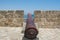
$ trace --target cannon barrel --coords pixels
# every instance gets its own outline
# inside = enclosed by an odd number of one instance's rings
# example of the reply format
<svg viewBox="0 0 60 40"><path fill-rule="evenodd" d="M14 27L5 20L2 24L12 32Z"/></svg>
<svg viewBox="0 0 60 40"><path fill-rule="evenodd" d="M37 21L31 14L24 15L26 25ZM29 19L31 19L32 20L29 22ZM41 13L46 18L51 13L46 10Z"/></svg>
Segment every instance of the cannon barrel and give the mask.
<svg viewBox="0 0 60 40"><path fill-rule="evenodd" d="M24 36L25 37L29 39L33 39L37 37L38 31L34 23L34 21L31 14L29 13L28 12L28 17L26 21L26 25L25 29Z"/></svg>

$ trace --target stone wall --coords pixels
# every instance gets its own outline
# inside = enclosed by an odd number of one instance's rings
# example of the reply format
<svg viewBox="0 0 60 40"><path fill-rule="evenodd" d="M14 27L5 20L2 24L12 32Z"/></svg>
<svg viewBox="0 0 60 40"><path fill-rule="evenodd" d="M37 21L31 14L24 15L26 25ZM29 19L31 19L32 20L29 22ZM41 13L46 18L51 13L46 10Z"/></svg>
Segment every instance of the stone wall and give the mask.
<svg viewBox="0 0 60 40"><path fill-rule="evenodd" d="M60 28L60 11L41 11L35 10L37 11L34 11L35 16L34 20L35 18L35 23L38 23L38 26L42 28Z"/></svg>
<svg viewBox="0 0 60 40"><path fill-rule="evenodd" d="M24 17L24 11L23 10L19 10L13 11L14 10L2 11L0 9L0 26L4 27L2 26L6 27L4 26L8 27L6 26L13 27L22 27L23 25L24 20L23 15Z"/></svg>
<svg viewBox="0 0 60 40"><path fill-rule="evenodd" d="M41 28L60 28L59 25L60 27L60 11L54 11L56 10L48 11L41 11L38 10L34 11L35 16L34 20L36 24L37 22L38 27ZM0 10L0 26L3 27L4 26L5 27L9 26L10 27L22 27L24 22L24 17L23 19L24 15L24 11L22 10L15 10L17 11L12 10L4 11L6 10L1 11L3 10Z"/></svg>

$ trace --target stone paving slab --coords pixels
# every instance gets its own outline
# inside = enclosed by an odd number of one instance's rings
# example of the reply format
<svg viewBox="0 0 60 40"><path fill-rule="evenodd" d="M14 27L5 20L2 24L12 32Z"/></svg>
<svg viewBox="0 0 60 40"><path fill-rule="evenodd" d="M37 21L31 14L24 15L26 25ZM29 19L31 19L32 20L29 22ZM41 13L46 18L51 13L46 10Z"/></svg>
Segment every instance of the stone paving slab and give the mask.
<svg viewBox="0 0 60 40"><path fill-rule="evenodd" d="M0 40L22 40L23 39L23 35L24 35L22 32L23 28L21 27L0 27ZM39 29L39 33L37 37L40 39L38 40L60 40L60 29L55 28L57 29L55 29L51 28L53 29L45 28L39 28L38 31Z"/></svg>

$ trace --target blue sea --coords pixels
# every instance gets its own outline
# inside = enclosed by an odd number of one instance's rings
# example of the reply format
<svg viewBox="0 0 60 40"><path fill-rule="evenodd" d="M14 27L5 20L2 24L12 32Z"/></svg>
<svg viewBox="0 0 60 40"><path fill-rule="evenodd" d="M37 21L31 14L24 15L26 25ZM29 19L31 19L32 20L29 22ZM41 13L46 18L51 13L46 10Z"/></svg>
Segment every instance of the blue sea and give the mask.
<svg viewBox="0 0 60 40"><path fill-rule="evenodd" d="M24 19L27 19L28 16L26 15L24 15ZM32 18L34 18L34 14L32 14Z"/></svg>

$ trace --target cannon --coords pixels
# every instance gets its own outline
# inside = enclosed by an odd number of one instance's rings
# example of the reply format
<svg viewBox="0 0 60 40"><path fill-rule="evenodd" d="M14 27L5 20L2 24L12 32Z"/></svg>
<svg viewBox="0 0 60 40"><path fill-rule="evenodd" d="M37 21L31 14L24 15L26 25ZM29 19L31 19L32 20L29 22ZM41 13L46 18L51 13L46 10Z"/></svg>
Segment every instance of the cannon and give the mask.
<svg viewBox="0 0 60 40"><path fill-rule="evenodd" d="M26 21L26 25L24 35L25 38L31 39L35 39L37 37L38 31L34 23L34 19L33 19L31 14L29 13L28 12L28 17Z"/></svg>

